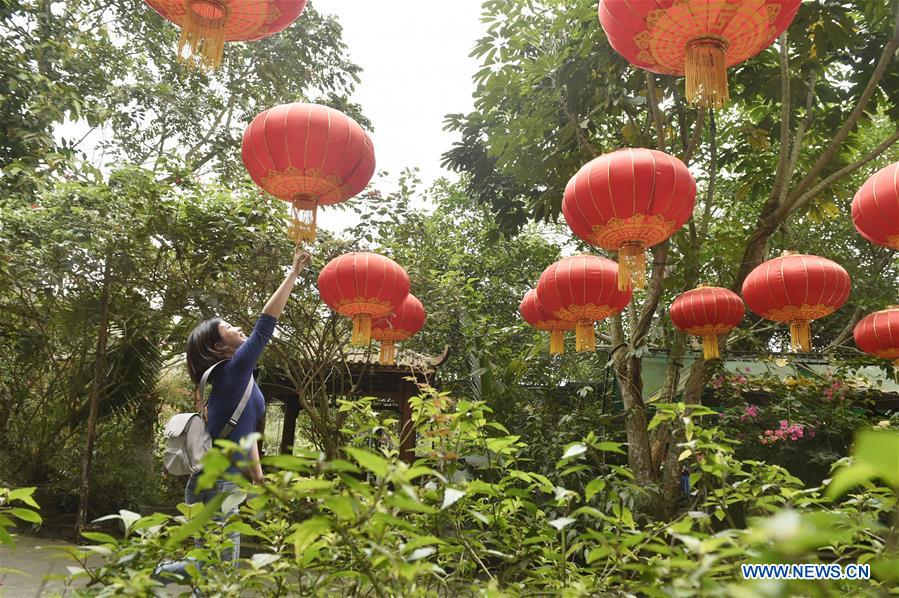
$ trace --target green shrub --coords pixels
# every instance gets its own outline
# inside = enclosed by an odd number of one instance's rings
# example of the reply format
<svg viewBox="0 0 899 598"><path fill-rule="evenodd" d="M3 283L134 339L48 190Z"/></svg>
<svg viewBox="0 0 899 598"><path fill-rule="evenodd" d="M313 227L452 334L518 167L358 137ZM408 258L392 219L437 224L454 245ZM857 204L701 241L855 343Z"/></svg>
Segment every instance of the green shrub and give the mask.
<svg viewBox="0 0 899 598"><path fill-rule="evenodd" d="M349 437L357 439L341 459L326 461L317 453L265 457L269 475L259 488L239 479L244 491L224 504L180 505L176 518L158 514L142 518L125 510L114 516L125 524L125 538L87 532L95 546L71 552L91 584L76 595L113 595L150 592L155 585L150 573L162 559L192 556L207 562L202 575L193 576L192 585L204 592L229 594L240 588L269 595L593 595L601 593L652 596L834 594L862 595L893 587L896 581L897 543L896 505L898 488L899 434L887 431L861 432L853 458L840 462L827 492L807 487L781 467L734 458L735 441L725 439L717 427L700 425L712 411L680 404L661 408L654 423L670 422L684 438L680 460L691 465L692 492L687 512L671 521L657 521L634 509L647 490L634 485L629 471L602 458L622 452L622 446L591 435L566 447L550 475L525 470L519 458L525 443L492 420L487 406L427 389L412 404L419 437L419 458L412 466L399 461L392 422L379 422L370 402L343 403ZM751 582L741 579L740 563L870 563L874 572L870 581L828 581L826 589L811 582ZM256 553L235 570L220 562L220 555L232 530L256 544ZM200 485L209 485L228 467L228 454L240 448L224 441L221 449L208 454ZM243 502L239 517L220 523L212 519L219 510L227 511L237 499ZM386 440L378 451L367 448L365 440L375 434ZM104 557L98 566L86 563L88 553ZM194 548L194 538L204 538L205 546Z"/></svg>

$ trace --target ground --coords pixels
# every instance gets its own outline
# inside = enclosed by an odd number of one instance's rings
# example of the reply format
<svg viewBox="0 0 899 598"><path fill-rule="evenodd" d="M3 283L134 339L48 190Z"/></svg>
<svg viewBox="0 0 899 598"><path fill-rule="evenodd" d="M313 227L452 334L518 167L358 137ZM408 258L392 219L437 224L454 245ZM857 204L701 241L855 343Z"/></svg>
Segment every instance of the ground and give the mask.
<svg viewBox="0 0 899 598"><path fill-rule="evenodd" d="M0 598L24 598L68 595L65 580L68 566L74 566L75 562L64 557L63 547L74 545L64 541L18 535L15 539L16 545L15 550L5 545L0 545ZM188 590L187 586L169 586L170 595L178 595ZM80 579L74 586L82 586L86 582ZM9 572L8 569L18 569L21 573Z"/></svg>

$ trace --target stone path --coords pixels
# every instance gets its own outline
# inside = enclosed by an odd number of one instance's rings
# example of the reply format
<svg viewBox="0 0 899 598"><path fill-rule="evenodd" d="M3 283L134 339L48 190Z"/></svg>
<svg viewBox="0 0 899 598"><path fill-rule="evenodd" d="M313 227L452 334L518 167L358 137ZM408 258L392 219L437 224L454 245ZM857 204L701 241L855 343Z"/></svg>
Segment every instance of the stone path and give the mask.
<svg viewBox="0 0 899 598"><path fill-rule="evenodd" d="M87 580L78 580L68 587L65 581L68 566L77 566L76 562L66 557L63 548L75 545L64 541L18 535L14 537L17 546L13 549L6 545L0 545L0 598L68 597L72 595L70 587L82 587ZM186 586L171 585L166 590L172 597L190 590ZM4 569L19 569L22 573L1 571Z"/></svg>
<svg viewBox="0 0 899 598"><path fill-rule="evenodd" d="M67 589L63 578L68 574L66 567L77 564L64 556L63 548L72 544L63 541L15 535L16 548L12 549L6 545L0 545L0 569L19 569L22 573L1 571L0 576L0 598L23 598L64 595ZM62 579L51 579L61 575Z"/></svg>

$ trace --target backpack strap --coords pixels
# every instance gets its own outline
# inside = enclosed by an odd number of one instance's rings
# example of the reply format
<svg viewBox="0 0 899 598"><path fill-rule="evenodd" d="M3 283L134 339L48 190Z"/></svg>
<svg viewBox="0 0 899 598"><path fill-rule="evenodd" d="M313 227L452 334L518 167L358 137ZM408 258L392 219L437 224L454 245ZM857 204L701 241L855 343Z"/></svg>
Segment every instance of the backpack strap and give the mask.
<svg viewBox="0 0 899 598"><path fill-rule="evenodd" d="M248 402L253 389L254 377L251 375L242 397L235 409L232 415L226 423L217 438L224 438L228 436L237 424ZM204 396L205 386L209 376L214 368L227 360L223 360L214 364L207 369L202 376L198 386L198 390L200 401L204 401ZM205 401L203 405L208 405L208 401Z"/></svg>

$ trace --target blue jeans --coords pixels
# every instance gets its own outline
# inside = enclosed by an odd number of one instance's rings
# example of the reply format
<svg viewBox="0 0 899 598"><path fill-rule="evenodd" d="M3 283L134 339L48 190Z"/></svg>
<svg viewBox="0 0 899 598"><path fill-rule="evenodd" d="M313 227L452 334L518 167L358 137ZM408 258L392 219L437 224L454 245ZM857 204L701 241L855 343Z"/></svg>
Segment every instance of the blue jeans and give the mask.
<svg viewBox="0 0 899 598"><path fill-rule="evenodd" d="M236 483L219 479L212 488L199 492L195 490L200 471L190 476L185 489L185 502L189 504L201 503L206 504L219 494L230 494L238 491L240 487ZM187 566L192 565L201 570L203 562L189 557L182 561L172 561L158 565L152 577L161 581L171 581L174 577L181 581L189 581L190 576L187 572ZM221 560L236 565L240 554L240 535L237 531L228 535L233 547L222 551ZM219 522L223 527L232 516L237 514L239 507L235 507L226 514L213 517L213 521ZM196 548L203 547L203 541L198 538L195 543Z"/></svg>

